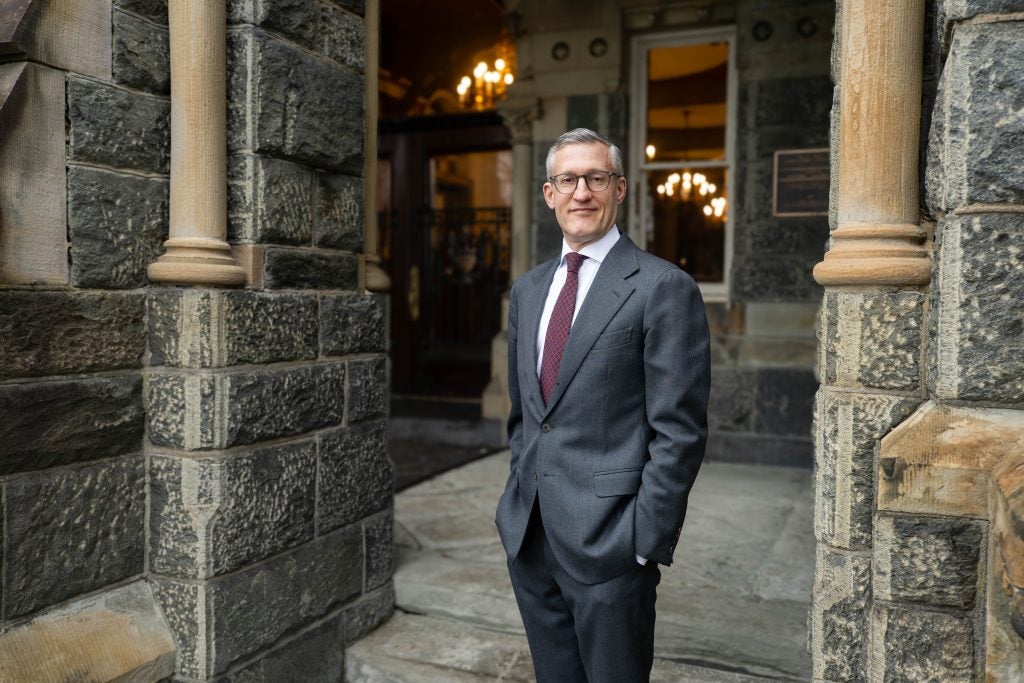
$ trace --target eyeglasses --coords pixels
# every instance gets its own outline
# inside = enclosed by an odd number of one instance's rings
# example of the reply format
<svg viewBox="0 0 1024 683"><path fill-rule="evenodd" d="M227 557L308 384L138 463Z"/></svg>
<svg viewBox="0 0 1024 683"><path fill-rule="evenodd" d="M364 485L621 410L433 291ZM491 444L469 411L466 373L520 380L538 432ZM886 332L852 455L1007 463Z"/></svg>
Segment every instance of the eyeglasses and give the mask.
<svg viewBox="0 0 1024 683"><path fill-rule="evenodd" d="M578 186L579 179L583 178L588 189L592 192L601 192L608 188L612 176L622 176L618 173L601 171L592 171L583 176L568 173L555 176L548 178L557 192L564 194L570 194L575 192Z"/></svg>

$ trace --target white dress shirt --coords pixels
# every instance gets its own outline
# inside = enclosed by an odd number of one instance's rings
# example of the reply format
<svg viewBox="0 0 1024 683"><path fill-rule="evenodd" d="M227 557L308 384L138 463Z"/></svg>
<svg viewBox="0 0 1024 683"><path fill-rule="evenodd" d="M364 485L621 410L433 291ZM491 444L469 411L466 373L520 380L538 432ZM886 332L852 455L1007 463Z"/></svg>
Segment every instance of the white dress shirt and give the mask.
<svg viewBox="0 0 1024 683"><path fill-rule="evenodd" d="M586 296L603 261L620 237L617 226L613 226L603 237L584 246L578 252L587 257L580 265L576 303L573 315L574 324ZM567 279L567 265L565 257L572 250L563 238L560 262L555 272L545 303L538 330L537 343L537 363L536 372L539 379L543 362L544 347L548 325L559 295ZM636 554L636 561L641 565L646 565L647 559Z"/></svg>

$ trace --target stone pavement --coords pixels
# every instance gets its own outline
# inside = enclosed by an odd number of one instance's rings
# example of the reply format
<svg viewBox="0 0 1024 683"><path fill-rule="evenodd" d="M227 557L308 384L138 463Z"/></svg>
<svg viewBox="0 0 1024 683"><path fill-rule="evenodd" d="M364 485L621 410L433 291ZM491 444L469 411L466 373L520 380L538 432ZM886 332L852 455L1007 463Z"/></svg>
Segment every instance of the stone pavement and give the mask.
<svg viewBox="0 0 1024 683"><path fill-rule="evenodd" d="M652 679L655 683L728 682L810 679L810 660L805 648L814 556L812 525L812 476L808 470L706 462L695 485L675 564L663 570L657 605L656 656ZM493 520L494 508L508 472L509 454L504 451L448 472L398 494L395 505L396 589L398 610L389 621L350 648L345 658L349 683L431 683L533 680L530 658Z"/></svg>

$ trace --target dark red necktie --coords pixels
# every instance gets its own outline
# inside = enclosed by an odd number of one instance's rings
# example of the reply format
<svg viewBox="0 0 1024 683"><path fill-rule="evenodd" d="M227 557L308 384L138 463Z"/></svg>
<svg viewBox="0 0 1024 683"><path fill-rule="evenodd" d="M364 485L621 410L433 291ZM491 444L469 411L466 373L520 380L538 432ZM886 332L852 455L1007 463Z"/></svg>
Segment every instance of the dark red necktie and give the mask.
<svg viewBox="0 0 1024 683"><path fill-rule="evenodd" d="M579 281L579 270L582 263L587 257L575 252L570 252L566 254L567 272L566 281L560 292L551 315L546 332L543 358L539 380L545 406L554 387L564 348L567 342L574 315Z"/></svg>

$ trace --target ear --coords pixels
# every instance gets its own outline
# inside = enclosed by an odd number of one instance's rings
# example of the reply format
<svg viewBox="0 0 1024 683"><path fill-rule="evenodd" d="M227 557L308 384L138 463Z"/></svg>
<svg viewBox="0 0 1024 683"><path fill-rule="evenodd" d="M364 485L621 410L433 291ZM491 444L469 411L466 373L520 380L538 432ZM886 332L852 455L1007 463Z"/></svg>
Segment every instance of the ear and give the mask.
<svg viewBox="0 0 1024 683"><path fill-rule="evenodd" d="M554 190L550 182L545 182L543 186L543 192L544 196L547 206L551 209L555 209L555 203Z"/></svg>
<svg viewBox="0 0 1024 683"><path fill-rule="evenodd" d="M623 177L617 177L616 190L616 196L617 204L621 204L623 202L626 195L627 187L628 184L626 179Z"/></svg>

